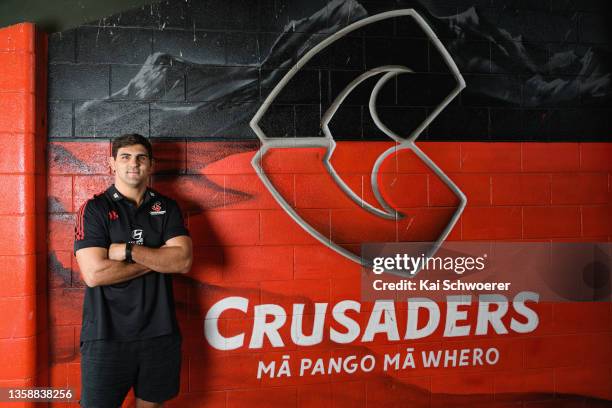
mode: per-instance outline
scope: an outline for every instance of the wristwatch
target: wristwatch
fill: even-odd
[[[132,254],[133,244],[131,243],[126,243],[125,252],[125,261],[128,263],[134,263],[133,259],[132,258]]]

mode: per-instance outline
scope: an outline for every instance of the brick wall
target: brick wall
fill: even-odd
[[[400,8],[415,8],[432,27],[457,64],[468,86],[421,135],[419,140],[572,141],[609,141],[610,119],[610,81],[605,77],[609,69],[610,35],[606,23],[612,9],[606,0],[523,1],[503,2],[485,0],[377,1],[277,0],[192,0],[184,2],[165,1],[117,14],[51,36],[49,127],[49,138],[113,137],[116,133],[135,131],[151,137],[255,138],[246,121],[231,106],[240,105],[243,112],[256,108],[279,80],[274,71],[285,72],[296,59],[335,30],[365,16]],[[404,19],[373,26],[321,53],[297,74],[296,80],[281,94],[262,125],[269,137],[317,136],[317,123],[337,93],[364,70],[389,63],[409,66],[416,73],[399,77],[384,87],[379,99],[381,119],[390,128],[406,134],[438,104],[455,82],[432,45],[414,24]],[[330,127],[338,138],[354,140],[385,138],[375,128],[367,113],[368,93],[361,91],[344,104]],[[219,83],[227,83],[229,89],[248,82],[250,92],[226,95]],[[156,76],[136,76],[147,63],[157,66]],[[321,20],[316,26],[298,23],[317,14]],[[176,113],[179,108],[196,110],[184,117]],[[233,123],[229,129],[217,124],[219,117],[222,124]],[[210,104],[216,109],[204,110]]]
[[[152,186],[177,198],[186,214],[195,249],[195,263],[189,275],[174,280],[180,324],[184,338],[181,396],[169,406],[388,406],[401,406],[408,400],[415,406],[502,406],[553,407],[584,403],[588,406],[604,406],[612,396],[612,312],[610,303],[540,303],[536,308],[541,322],[534,333],[443,338],[440,331],[415,342],[393,342],[378,334],[372,343],[334,344],[324,335],[323,343],[310,347],[298,347],[290,343],[278,349],[265,342],[263,348],[220,351],[210,346],[203,335],[204,315],[215,302],[230,295],[249,298],[250,308],[246,315],[229,311],[219,323],[221,332],[233,335],[243,331],[250,337],[254,304],[275,303],[290,311],[293,303],[306,303],[306,313],[312,319],[313,303],[360,299],[359,267],[314,240],[283,212],[260,182],[249,164],[258,147],[251,142],[157,142],[159,168],[152,180]],[[602,143],[420,143],[420,147],[448,174],[467,195],[468,207],[450,236],[451,240],[476,240],[609,242],[611,234],[610,167],[612,152],[610,144]],[[317,151],[294,149],[270,152],[263,164],[276,186],[304,218],[349,249],[356,249],[356,244],[381,239],[392,241],[435,238],[458,204],[435,177],[409,154],[399,154],[384,164],[381,189],[388,200],[409,215],[406,220],[375,223],[326,180]],[[111,148],[108,141],[76,142],[64,141],[49,144],[49,267],[50,365],[52,386],[79,387],[79,336],[83,286],[72,251],[74,212],[87,197],[105,188],[112,179],[105,162]],[[496,366],[424,369],[394,374],[380,372],[257,380],[257,360],[281,360],[283,354],[295,359],[400,352],[413,345],[418,350],[495,346],[502,356]],[[331,160],[341,176],[367,199],[372,197],[367,188],[371,161],[391,144],[381,142],[340,142]],[[290,338],[288,323],[280,330],[284,340]],[[362,301],[362,310],[369,310],[372,304]]]
[[[467,195],[469,205],[448,239],[454,240],[567,241],[609,241],[612,234],[610,216],[610,124],[608,64],[610,38],[604,22],[611,7],[605,1],[513,2],[446,0],[422,2],[371,1],[207,0],[159,3],[108,17],[52,36],[49,71],[49,274],[50,378],[53,386],[79,386],[79,339],[83,285],[72,252],[74,212],[91,195],[105,188],[113,180],[105,162],[110,150],[109,138],[132,130],[154,138],[158,167],[151,184],[180,201],[195,243],[195,263],[189,275],[175,279],[179,318],[184,338],[184,359],[181,396],[171,406],[480,406],[518,407],[605,406],[610,398],[612,313],[609,303],[538,304],[539,329],[527,335],[464,337],[451,342],[436,332],[414,346],[436,348],[498,346],[502,356],[496,367],[422,370],[394,375],[380,373],[273,380],[256,378],[257,360],[381,353],[413,345],[377,337],[374,342],[341,346],[326,340],[314,347],[246,348],[222,352],[211,347],[203,336],[203,318],[216,301],[233,295],[250,299],[247,314],[229,312],[220,322],[221,332],[235,334],[253,327],[253,305],[271,302],[285,307],[304,302],[310,320],[315,303],[359,299],[359,267],[324,246],[301,229],[276,203],[249,164],[259,145],[247,121],[293,61],[333,31],[363,17],[398,8],[416,7],[451,53],[468,86],[420,136],[421,147]],[[452,86],[448,73],[422,32],[404,21],[396,20],[370,27],[328,49],[302,69],[262,120],[262,127],[269,137],[318,136],[321,115],[345,84],[373,65],[404,62],[416,71],[384,86],[379,99],[380,118],[392,129],[408,133],[440,100]],[[360,242],[432,240],[442,231],[457,206],[457,200],[440,181],[409,154],[401,153],[384,162],[380,181],[385,199],[408,216],[396,222],[374,218],[340,192],[321,166],[322,151],[314,149],[276,149],[267,154],[263,165],[272,182],[297,213],[326,237],[350,251],[358,251]],[[340,108],[330,127],[339,143],[331,161],[342,178],[362,199],[375,203],[369,181],[373,160],[390,145],[368,119],[368,92],[359,92]],[[283,339],[289,337],[288,322],[282,330]],[[361,302],[365,311],[373,305]]]
[[[0,325],[0,354],[3,360],[0,366],[0,387],[43,385],[47,383],[48,371],[48,346],[46,266],[46,159],[46,37],[37,33],[33,25],[26,23],[0,29],[0,135],[1,141],[0,188],[2,195],[0,206],[0,230],[4,238],[0,252],[0,307],[4,316]]]

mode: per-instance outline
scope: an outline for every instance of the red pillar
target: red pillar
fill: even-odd
[[[46,56],[46,37],[42,34],[37,34],[35,26],[29,22],[0,29],[0,233],[2,237],[0,247],[0,339],[0,387],[47,385],[48,380],[46,236]]]

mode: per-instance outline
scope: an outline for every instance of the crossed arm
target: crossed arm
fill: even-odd
[[[120,283],[145,274],[153,270],[162,273],[186,273],[190,270],[192,262],[192,243],[189,236],[178,236],[168,240],[165,245],[159,248],[151,248],[135,244],[132,250],[132,258],[135,263],[131,264],[125,263],[125,243],[113,243],[109,248],[93,247],[79,249],[76,253],[76,257],[84,282],[90,287]]]

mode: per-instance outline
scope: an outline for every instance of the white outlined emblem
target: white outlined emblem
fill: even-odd
[[[463,193],[451,180],[421,149],[416,146],[415,141],[422,132],[465,86],[465,82],[451,56],[426,22],[414,9],[402,9],[377,14],[358,21],[342,29],[326,38],[301,57],[272,90],[249,123],[262,143],[259,150],[252,160],[252,165],[264,184],[279,204],[295,222],[320,242],[342,255],[362,265],[367,265],[371,262],[363,258],[330,240],[301,217],[276,188],[264,170],[262,164],[262,158],[270,148],[295,148],[318,147],[327,148],[323,163],[327,171],[344,193],[370,213],[385,219],[397,219],[405,217],[389,205],[384,199],[378,188],[378,171],[385,159],[403,149],[410,150],[434,172],[450,189],[459,198],[459,204],[449,222],[428,252],[427,256],[434,256],[457,222],[467,203],[467,198]],[[376,104],[378,92],[387,81],[398,75],[413,73],[409,67],[398,65],[385,65],[368,70],[353,80],[335,99],[322,118],[321,125],[325,137],[272,138],[266,136],[258,124],[281,91],[293,77],[310,59],[333,43],[360,28],[373,23],[401,16],[409,16],[416,22],[428,37],[443,59],[456,81],[456,86],[429,114],[421,124],[406,137],[398,135],[382,123],[378,116]],[[369,103],[369,112],[376,126],[397,144],[384,152],[377,158],[371,173],[371,184],[376,199],[383,210],[363,201],[340,177],[330,162],[336,143],[328,126],[333,116],[346,97],[361,83],[367,79],[377,75],[382,75],[371,92]]]

